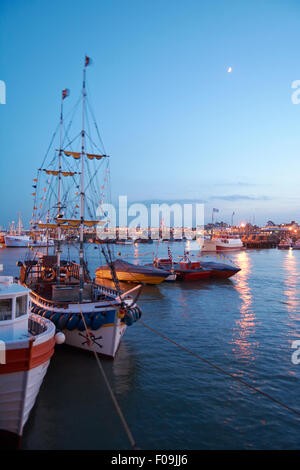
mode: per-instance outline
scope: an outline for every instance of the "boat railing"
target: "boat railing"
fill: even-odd
[[[99,284],[93,283],[94,288],[96,288],[105,294],[106,294],[114,296],[114,297],[119,295],[118,291],[115,289]]]
[[[30,293],[31,297],[34,297],[36,301],[45,306],[46,307],[66,308],[68,308],[68,306],[70,302],[66,301],[59,301],[61,302],[54,301],[47,299],[44,298],[32,291]]]
[[[78,263],[72,262],[71,263],[69,267],[70,275],[76,279],[79,280],[80,278],[80,265]]]
[[[43,298],[38,294],[32,291],[31,292],[31,297],[34,297],[37,302],[46,307],[53,307],[58,308],[67,309],[70,303],[74,303],[75,302],[65,301],[61,301],[59,302]],[[100,292],[107,295],[114,297],[118,296],[118,292],[114,289],[104,286],[93,283],[92,282],[92,286],[94,290],[94,298],[96,301],[96,294]]]
[[[27,275],[28,277],[37,279],[42,277],[42,273],[44,269],[48,267],[52,267],[50,262],[49,266],[43,262],[42,263],[38,262],[27,262],[26,265],[27,271]],[[75,278],[73,279],[79,280],[80,278],[80,265],[77,263],[72,261],[68,266],[69,276]],[[84,264],[84,281],[90,281],[90,277],[87,268],[86,264]],[[55,270],[55,265],[54,268]]]

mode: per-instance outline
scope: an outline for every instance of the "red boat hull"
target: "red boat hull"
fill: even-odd
[[[235,270],[231,271],[229,270],[225,271],[213,270],[211,273],[211,277],[214,278],[228,279],[229,278],[235,274],[236,274],[237,271]]]
[[[175,271],[176,275],[177,273],[177,279],[184,280],[202,280],[209,279],[211,276],[211,271],[197,271],[193,272],[181,271]]]

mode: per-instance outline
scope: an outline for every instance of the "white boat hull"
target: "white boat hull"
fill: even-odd
[[[114,358],[127,326],[119,312],[119,307],[109,306],[103,307],[99,302],[78,304],[71,304],[64,309],[48,306],[41,300],[39,301],[37,295],[31,295],[32,305],[32,312],[42,315],[46,314],[49,319],[54,322],[58,330],[62,331],[65,336],[65,344],[85,350]],[[84,318],[102,314],[103,318],[102,324],[97,328],[91,328],[89,325],[86,332],[82,319],[82,314]],[[59,320],[63,317],[69,319],[65,322],[65,327],[61,327]],[[57,314],[55,319],[52,315]]]
[[[47,246],[47,241],[45,240],[34,240],[29,237],[25,236],[12,236],[8,235],[4,237],[4,239],[6,247],[15,247],[13,248],[20,247],[38,247]],[[48,240],[48,246],[54,246],[54,244],[53,240]]]
[[[62,330],[66,338],[65,344],[88,351],[93,351],[111,358],[114,358],[119,347],[120,342],[126,330],[126,325],[120,324],[110,326],[104,326],[96,330],[88,329],[88,336],[86,331],[80,331],[76,329],[72,331],[68,331],[67,329]]]
[[[50,361],[48,360],[47,362],[27,371],[21,371],[13,373],[0,375],[0,429],[14,434],[18,436],[22,435],[23,428],[29,416],[30,412],[33,407],[41,385],[48,368]]]
[[[23,315],[18,319],[2,321],[1,338],[5,340],[5,354],[1,356],[0,365],[0,448],[14,448],[20,445],[23,430],[34,404],[54,351],[55,339],[55,327],[52,322],[35,315]]]
[[[244,248],[242,241],[239,239],[229,238],[227,239],[216,239],[216,250],[219,251],[231,251],[240,250]]]

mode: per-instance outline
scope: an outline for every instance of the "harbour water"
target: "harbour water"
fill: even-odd
[[[143,312],[142,320],[149,326],[199,355],[299,411],[300,366],[292,363],[292,342],[300,339],[300,251],[270,249],[266,250],[244,250],[227,255],[242,270],[230,280],[166,283],[144,287],[139,302]],[[299,449],[300,423],[299,417],[185,352],[137,322],[126,331],[115,360],[102,359],[103,366],[133,435],[140,449]],[[57,347],[34,408],[24,430],[23,449],[129,449],[130,445],[93,356],[81,351],[63,345]],[[115,255],[120,251],[127,261],[150,262],[157,247],[153,245],[122,246],[114,247]],[[27,250],[2,248],[0,252],[0,260],[6,275],[18,275],[17,260],[23,259]],[[98,252],[92,247],[88,252],[89,267],[92,274],[100,262]],[[183,254],[184,243],[178,242],[171,245],[173,253]],[[168,245],[161,242],[158,252],[166,258]],[[127,284],[122,286],[127,289],[131,286]]]

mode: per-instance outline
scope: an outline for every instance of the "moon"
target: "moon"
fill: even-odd
[[[232,67],[230,65],[227,70],[228,74],[229,73],[232,71]]]

